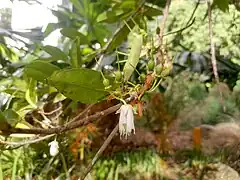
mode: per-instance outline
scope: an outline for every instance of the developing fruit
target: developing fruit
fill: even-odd
[[[148,61],[147,67],[148,65],[148,70],[151,71],[154,69],[155,63],[153,60],[149,60],[151,61]]]
[[[123,74],[119,71],[115,72],[115,79],[117,82],[121,81],[122,75]]]
[[[160,64],[158,64],[155,69],[156,74],[159,75],[161,74],[162,70],[162,65]]]
[[[146,78],[146,76],[143,72],[139,77],[139,81],[142,82],[144,82]]]
[[[108,79],[104,78],[103,83],[104,86],[107,87],[111,84],[110,83]]]

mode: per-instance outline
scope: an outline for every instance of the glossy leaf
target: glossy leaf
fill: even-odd
[[[40,81],[43,81],[50,76],[55,71],[59,70],[60,68],[48,62],[42,61],[40,60],[36,60],[29,64],[25,67],[24,71],[28,77],[30,77]]]
[[[70,50],[70,59],[71,57],[70,61],[73,68],[76,68],[81,67],[82,63],[82,60],[80,46],[80,39],[78,38],[76,38],[72,44],[72,46]]]
[[[86,104],[90,103],[94,103],[104,97],[108,93],[104,90],[104,86],[102,82],[103,80],[100,72],[88,69],[82,68],[76,68],[78,69],[60,70],[56,72],[50,77],[48,79],[49,84],[55,87],[65,96],[74,100],[79,101]]]
[[[29,86],[26,92],[25,97],[27,101],[32,107],[37,108],[38,97],[36,91],[36,89],[35,89],[37,85],[37,81],[33,79],[30,79],[29,84]]]
[[[42,49],[52,56],[53,59],[58,60],[63,60],[67,61],[68,59],[67,55],[58,48],[53,46],[48,45],[43,47],[42,48]]]

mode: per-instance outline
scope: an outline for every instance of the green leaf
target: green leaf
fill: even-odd
[[[97,20],[98,24],[99,22],[114,23],[118,21],[119,21],[119,16],[120,16],[126,13],[126,12],[121,9],[117,9],[116,11],[112,11],[104,12],[98,16]]]
[[[81,2],[80,4],[79,0],[70,0],[70,1],[78,11],[80,15],[81,14],[84,14],[84,7],[83,9]]]
[[[81,67],[82,63],[81,53],[80,46],[80,39],[78,38],[76,38],[73,43],[72,46],[72,48],[70,50],[70,57],[71,57],[70,61],[73,68],[76,68]]]
[[[18,151],[16,156],[15,156],[12,170],[12,175],[11,179],[14,180],[16,179],[18,167],[17,168],[18,162],[18,161],[22,152],[23,151]]]
[[[13,127],[19,122],[21,118],[20,118],[19,114],[17,114],[14,110],[10,109],[8,109],[4,111],[3,114],[8,123]]]
[[[213,5],[213,7],[216,6],[221,10],[224,12],[228,12],[229,10],[229,0],[214,0]]]
[[[108,52],[111,52],[125,40],[126,40],[127,37],[130,31],[128,27],[127,27],[124,23],[121,27],[116,30],[112,37],[104,47],[103,49]],[[128,26],[131,28],[133,28],[135,24],[134,24],[132,20],[128,20],[130,21],[127,21]],[[137,17],[133,18],[136,23],[139,23],[139,16],[135,16]]]
[[[25,67],[24,71],[28,77],[30,77],[40,81],[44,81],[46,79],[50,76],[51,76],[53,72],[59,70],[60,68],[48,62],[43,61],[39,60],[36,60],[29,64]]]
[[[81,41],[81,44],[87,44],[88,42],[87,37],[80,32],[73,28],[62,28],[64,29],[60,29],[62,30],[60,31],[62,35],[71,39],[76,39],[74,38],[79,37]]]
[[[81,68],[77,68],[79,69],[61,70],[60,70],[56,72],[50,77],[48,79],[49,84],[55,87],[65,96],[74,100],[76,100],[87,104],[96,102],[105,96],[108,93],[104,90],[104,86],[102,82],[103,80],[100,72],[89,69]]]
[[[52,56],[53,59],[58,60],[63,60],[67,61],[68,59],[67,55],[58,48],[53,46],[48,45],[43,47],[42,48],[42,49]]]
[[[17,89],[22,91],[26,91],[27,87],[27,82],[25,80],[17,78],[18,77],[13,77],[13,86],[17,88]]]
[[[27,101],[32,107],[37,108],[38,97],[37,96],[36,89],[35,89],[37,85],[37,81],[33,79],[30,79],[29,86],[25,94],[25,97]]]
[[[136,1],[130,0],[124,0],[126,1],[118,2],[112,7],[108,10],[104,12],[99,15],[98,14],[97,22],[104,22],[111,23],[115,23],[127,18],[128,17],[136,10],[137,6],[137,5]]]
[[[61,23],[49,23],[46,28],[44,32],[44,36],[47,37],[49,35],[55,30],[61,27],[60,24]]]
[[[0,130],[8,130],[10,127],[11,129],[11,127],[7,120],[2,111],[0,111]]]
[[[25,92],[23,91],[18,90],[14,89],[6,89],[1,92],[4,92],[13,96],[13,97],[20,98],[25,98]]]

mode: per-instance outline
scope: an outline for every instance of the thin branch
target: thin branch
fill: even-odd
[[[215,52],[215,47],[213,38],[212,15],[212,9],[210,0],[207,1],[208,9],[208,14],[209,30],[210,43],[211,51],[211,60],[213,69],[213,73],[217,84],[217,89],[220,95],[220,102],[222,106],[223,112],[227,111],[226,110],[226,107],[224,103],[223,95],[221,89],[219,85],[219,81],[220,83],[217,67],[217,62]]]
[[[167,0],[164,10],[163,16],[161,22],[159,36],[159,40],[158,55],[157,54],[158,58],[156,60],[156,64],[160,64],[161,63],[160,60],[161,58],[163,61],[164,57],[163,59],[164,54],[163,56],[164,52],[163,41],[164,29],[167,18],[169,12],[169,8],[171,3],[171,0]]]
[[[163,16],[160,27],[159,39],[160,43],[160,48],[163,40],[164,29],[167,18],[169,12],[169,8],[171,3],[171,0],[167,0],[165,7]]]
[[[50,135],[45,136],[38,138],[36,138],[26,141],[15,142],[5,141],[0,140],[0,144],[3,144],[13,146],[23,146],[29,144],[33,144],[44,140],[54,136],[56,134],[52,134]]]
[[[215,53],[215,47],[213,37],[212,16],[212,12],[210,0],[207,1],[208,9],[208,16],[209,32],[210,41],[211,53],[211,59],[213,70],[213,71],[215,78],[216,82],[219,83],[219,77],[217,69],[217,63]]]
[[[186,27],[184,27],[180,29],[175,31],[169,32],[163,35],[164,36],[165,36],[176,33],[180,33],[188,28],[192,26],[195,21],[195,19],[194,14],[195,14],[198,7],[199,7],[200,1],[201,0],[198,0],[198,1],[192,13],[191,14],[191,15],[185,26]]]
[[[200,2],[200,0],[198,0],[198,1],[190,17],[190,18],[186,24],[186,25],[190,23],[192,19],[195,19],[195,17],[193,17],[196,12],[197,8],[198,9]]]
[[[185,30],[193,25],[195,21],[195,16],[192,21],[191,20],[190,24],[188,24],[184,27],[180,29],[175,31],[169,32],[163,35],[163,37],[167,36],[172,34],[179,33]]]
[[[100,112],[95,113],[95,114],[84,118],[77,121],[73,121],[72,123],[64,125],[59,127],[47,129],[35,128],[28,129],[20,128],[14,128],[7,130],[2,131],[3,134],[10,134],[8,133],[15,134],[13,133],[18,134],[58,134],[71,130],[89,123],[97,119],[101,118],[110,114],[116,111],[120,108],[121,104],[120,103],[118,104]]]
[[[113,130],[103,144],[95,155],[91,162],[88,166],[86,172],[85,171],[81,179],[84,180],[85,178],[92,169],[95,164],[96,163],[98,159],[107,147],[117,132],[119,128],[119,127],[118,123]]]
[[[59,106],[59,107],[53,110],[54,111],[46,112],[42,111],[44,110],[39,110],[39,113],[46,115],[52,115],[52,114],[62,110],[62,106]]]
[[[70,121],[66,124],[68,124],[74,122],[72,121],[76,121],[91,109],[94,105],[95,104],[91,104],[89,105],[80,113],[76,116]]]

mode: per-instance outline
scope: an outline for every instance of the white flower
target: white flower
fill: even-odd
[[[58,154],[59,150],[59,146],[57,141],[55,140],[53,141],[48,144],[50,147],[50,155],[52,156],[56,156]]]
[[[120,137],[125,136],[126,140],[127,138],[132,132],[132,129],[134,134],[135,134],[134,118],[134,114],[133,107],[131,105],[127,104],[123,105],[120,108],[116,113],[120,113],[119,124],[119,129]]]

